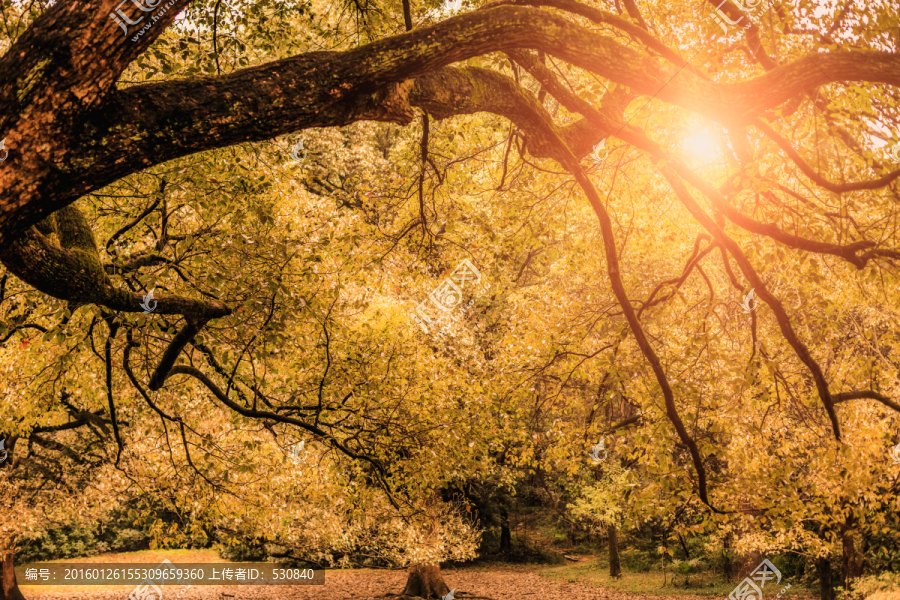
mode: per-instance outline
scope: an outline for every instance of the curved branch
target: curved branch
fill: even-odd
[[[809,165],[803,159],[790,143],[772,128],[761,120],[757,119],[752,124],[776,143],[800,169],[808,177],[819,186],[836,193],[861,190],[877,189],[886,186],[900,176],[900,169],[891,172],[877,179],[863,182],[852,182],[837,184],[830,182],[820,175]]]
[[[785,339],[810,372],[815,382],[819,396],[831,422],[832,429],[836,440],[841,441],[840,425],[834,409],[828,385],[820,366],[812,357],[808,349],[798,337],[795,332],[785,309],[780,300],[769,291],[736,242],[730,238],[696,202],[685,187],[676,171],[671,165],[661,166],[660,170],[681,202],[701,224],[735,259],[747,279],[751,284],[760,298],[769,305],[774,314]]]
[[[702,259],[720,245],[715,240],[698,254],[700,242],[702,238],[710,239],[704,234],[697,239],[691,256],[684,268],[680,277],[660,282],[654,289],[649,296],[646,302],[641,303],[641,307],[637,314],[639,318],[646,309],[665,301],[673,296],[674,292],[667,296],[654,301],[656,294],[666,285],[674,284],[676,290],[681,287],[695,267],[697,267]]]
[[[503,5],[528,6],[546,6],[558,9],[587,18],[596,23],[604,23],[620,29],[642,43],[648,48],[658,53],[676,66],[682,68],[687,68],[704,79],[708,79],[707,75],[695,67],[691,63],[653,36],[638,12],[639,26],[612,13],[605,11],[571,0],[495,0],[486,4],[484,8]]]
[[[0,345],[4,344],[7,341],[14,335],[16,331],[26,329],[35,329],[44,333],[48,330],[42,326],[34,324],[25,324],[23,325],[19,325],[11,329],[8,333],[4,338],[0,339]]]
[[[108,240],[105,247],[108,253],[110,251],[110,247],[115,243],[118,238],[141,222],[147,216],[155,210],[162,200],[167,181],[163,179],[160,186],[156,199],[143,211],[133,220],[115,232]]]
[[[184,326],[173,338],[163,354],[157,367],[148,383],[149,390],[156,391],[160,389],[169,375],[176,360],[186,345],[192,341],[206,323],[205,320],[198,321],[189,319]]]
[[[0,259],[14,275],[38,290],[53,297],[81,305],[91,303],[122,312],[143,312],[144,295],[115,287],[101,262],[90,225],[80,211],[73,206],[67,206],[47,218],[36,227],[29,228],[22,237],[5,246],[0,246]],[[222,317],[232,313],[222,302],[198,300],[182,296],[164,295],[156,298],[155,314],[177,314],[200,320]]]
[[[664,397],[667,417],[674,426],[679,437],[688,449],[698,477],[698,494],[702,502],[715,512],[723,513],[712,505],[708,497],[707,475],[697,443],[692,439],[678,413],[674,399],[674,395],[661,362],[644,334],[637,316],[629,300],[620,276],[617,254],[611,222],[600,198],[592,184],[573,157],[568,166],[573,169],[576,179],[586,194],[600,222],[609,274],[613,291],[634,334],[636,342],[653,370]]]
[[[857,399],[874,399],[895,411],[900,412],[900,404],[883,395],[873,391],[869,390],[865,391],[845,392],[832,395],[833,403],[835,404]]]
[[[697,477],[698,496],[713,512],[724,513],[712,505],[708,496],[708,487],[706,470],[698,446],[687,431],[675,405],[674,394],[660,360],[645,335],[626,291],[620,275],[617,248],[610,218],[593,184],[584,172],[574,155],[558,137],[556,143],[560,151],[565,157],[562,166],[575,176],[576,181],[585,193],[600,223],[607,265],[607,269],[614,295],[619,303],[628,322],[639,348],[651,367],[663,394],[667,417],[674,427],[680,439],[688,449]]]
[[[384,467],[378,459],[354,452],[342,444],[335,438],[320,428],[289,416],[280,415],[276,413],[246,408],[228,398],[210,378],[198,369],[189,366],[177,365],[171,369],[169,376],[179,374],[186,374],[198,380],[224,405],[241,415],[249,418],[264,419],[276,422],[295,425],[328,441],[336,448],[346,455],[351,458],[368,462],[376,468],[382,477],[387,476]]]
[[[112,341],[115,337],[120,325],[114,321],[111,315],[105,318],[109,331],[107,338],[104,345],[105,355],[105,366],[106,388],[110,417],[117,448],[116,460],[114,466],[118,467],[124,447],[120,434],[114,399],[112,376]]]
[[[198,151],[263,140],[310,127],[340,126],[363,119],[409,123],[414,114],[408,103],[409,81],[449,64],[491,52],[524,49],[539,50],[645,94],[725,122],[742,123],[788,99],[834,81],[867,81],[900,86],[900,55],[858,51],[815,54],[743,83],[720,84],[704,79],[686,67],[677,67],[623,46],[599,32],[589,30],[556,13],[530,7],[496,6],[456,16],[434,25],[382,39],[348,51],[313,52],[215,77],[137,85],[121,90],[106,92],[124,60],[127,65],[145,45],[144,39],[122,51],[121,43],[108,44],[114,53],[110,70],[103,70],[103,61],[79,60],[79,51],[72,49],[74,64],[87,65],[104,84],[84,91],[89,98],[76,106],[65,106],[73,114],[33,114],[22,101],[6,102],[10,95],[0,97],[0,114],[29,115],[8,127],[11,142],[22,148],[41,147],[45,156],[24,156],[0,169],[0,187],[6,191],[0,205],[0,246],[15,238],[28,227],[82,195],[139,170]],[[26,36],[33,42],[54,29],[39,18]],[[46,65],[47,77],[60,76],[58,64]],[[69,76],[72,81],[82,81],[83,72]],[[3,60],[16,53],[21,38]],[[155,35],[167,24],[149,29]],[[187,1],[176,0],[176,8]]]

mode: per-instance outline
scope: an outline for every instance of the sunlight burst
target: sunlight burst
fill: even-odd
[[[707,129],[700,129],[684,139],[684,150],[695,160],[706,162],[716,160],[719,154],[719,150],[718,145],[711,132]]]

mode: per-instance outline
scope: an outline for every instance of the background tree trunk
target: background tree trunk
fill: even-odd
[[[726,581],[733,581],[734,571],[731,556],[731,535],[730,533],[725,536],[723,543],[723,575]]]
[[[444,581],[441,573],[439,565],[432,564],[430,565],[413,565],[409,567],[407,584],[401,595],[406,596],[418,596],[424,598],[432,598],[439,599],[448,594],[450,590]]]
[[[835,595],[832,577],[830,558],[818,558],[816,561],[816,568],[820,584],[820,600],[835,600]]]
[[[615,524],[610,524],[607,529],[609,556],[609,573],[611,577],[616,578],[621,577],[621,568],[618,549],[617,536],[617,532]]]
[[[853,521],[850,520],[842,533],[842,553],[841,574],[843,586],[845,590],[849,590],[853,580],[862,576],[865,560],[866,540],[860,535],[855,534],[852,529]]]
[[[25,600],[17,585],[14,569],[14,546],[7,550],[0,550],[0,600]]]
[[[738,567],[737,580],[740,581],[749,576],[759,565],[763,559],[761,552],[750,552],[741,554],[737,556]],[[754,505],[745,499],[740,499],[740,511],[745,514],[757,518],[761,515],[761,511]],[[754,527],[758,524],[757,520],[750,522],[745,521],[738,533],[738,537],[747,534]]]
[[[507,510],[504,506],[501,510],[501,522],[500,545],[500,552],[509,552],[511,549],[511,535],[509,523],[509,515]]]

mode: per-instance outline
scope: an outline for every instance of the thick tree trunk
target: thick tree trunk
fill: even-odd
[[[826,558],[820,558],[816,560],[816,568],[820,584],[820,600],[835,600],[835,595],[831,569],[830,559]]]
[[[607,529],[608,538],[609,560],[609,573],[611,577],[616,578],[621,577],[621,568],[618,549],[617,532],[615,524],[610,524]]]
[[[401,595],[426,598],[432,598],[440,600],[445,595],[449,594],[450,590],[444,581],[441,573],[439,565],[433,564],[429,565],[413,565],[409,567],[407,584]]]
[[[501,509],[501,522],[500,545],[500,552],[507,552],[511,550],[511,535],[509,523],[509,516],[505,507]]]
[[[0,549],[0,600],[25,600],[17,585],[14,569],[14,550],[11,548],[7,550]]]

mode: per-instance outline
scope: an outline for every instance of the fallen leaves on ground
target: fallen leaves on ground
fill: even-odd
[[[328,572],[325,577],[325,584],[320,586],[198,586],[185,590],[176,586],[164,586],[161,600],[283,600],[373,600],[389,593],[399,594],[403,590],[406,579],[406,571],[388,571],[363,570],[359,571]],[[532,599],[549,600],[635,600],[649,598],[646,596],[576,583],[562,582],[543,578],[536,573],[541,567],[492,567],[488,570],[482,567],[443,570],[444,580],[451,589],[455,589],[458,600],[464,600],[468,597],[488,597],[497,600]],[[51,591],[25,593],[26,600],[126,600],[132,590],[72,592],[57,588]],[[709,597],[674,595],[670,596],[652,596],[653,600],[710,600]]]

